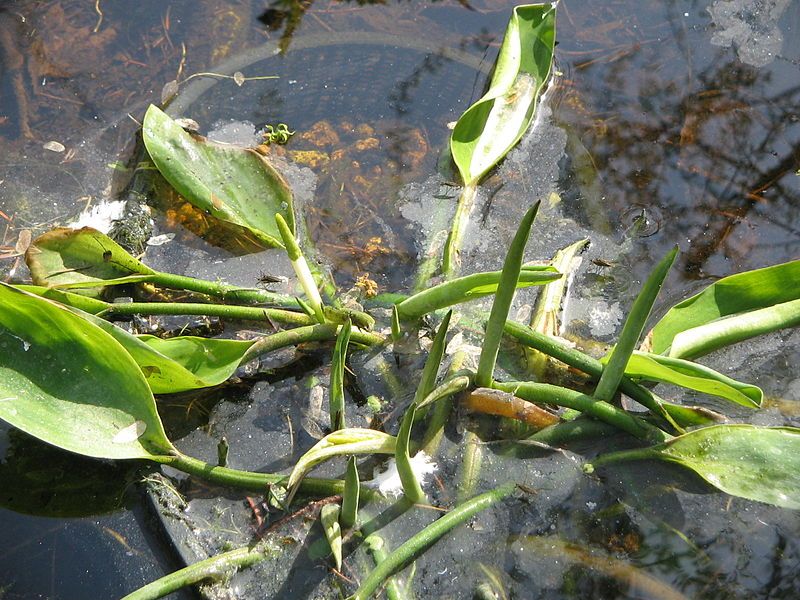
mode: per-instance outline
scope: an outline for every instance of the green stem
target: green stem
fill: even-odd
[[[590,463],[586,463],[583,468],[586,473],[593,473],[595,468],[614,463],[621,462],[639,460],[664,459],[665,455],[658,452],[650,448],[635,449],[613,452],[601,455],[597,457]]]
[[[215,484],[264,493],[269,485],[286,483],[288,476],[279,474],[261,473],[239,470],[212,465],[197,459],[180,453],[166,458],[160,462],[181,471],[192,475]],[[315,478],[304,478],[300,485],[302,491],[311,495],[327,496],[341,494],[344,489],[344,481],[340,480]]]
[[[596,400],[592,397],[573,390],[554,385],[531,382],[513,382],[501,383],[495,382],[492,387],[511,393],[528,401],[543,404],[554,404],[583,412],[592,417],[614,426],[638,438],[658,443],[672,439],[668,434],[644,420],[606,402]]]
[[[305,326],[272,334],[261,338],[254,343],[245,354],[242,360],[242,364],[256,357],[280,348],[317,341],[328,341],[336,339],[338,330],[337,326],[325,324]],[[366,346],[382,343],[385,339],[378,335],[357,330],[353,330],[350,337],[350,341]]]
[[[537,442],[555,447],[568,443],[588,439],[596,439],[606,437],[620,430],[606,422],[583,418],[570,421],[558,423],[545,428],[519,442],[523,445],[527,442]]]
[[[252,547],[244,547],[225,552],[188,566],[154,581],[125,596],[122,600],[150,600],[163,597],[183,587],[209,579],[217,580],[227,576],[233,571],[253,565],[270,557],[270,553],[263,544],[258,544]]]
[[[234,301],[272,305],[295,309],[299,308],[297,301],[292,297],[264,290],[240,288],[226,284],[204,280],[168,273],[156,272],[148,281],[162,287],[192,291],[220,298],[227,301]]]
[[[600,379],[603,371],[603,366],[601,362],[575,349],[568,346],[556,338],[542,334],[528,327],[508,320],[503,328],[505,332],[526,346],[533,348],[589,375],[596,381]],[[624,375],[618,388],[626,395],[649,409],[652,413],[661,417],[679,433],[685,432],[665,410],[661,403],[661,399],[650,390],[634,382]]]
[[[371,554],[376,567],[382,563],[387,559],[388,554],[384,548],[385,543],[383,539],[376,534],[371,534],[363,541]],[[393,578],[389,578],[386,584],[386,596],[388,600],[409,600],[409,596],[399,582]]]
[[[301,312],[297,312],[280,309],[216,304],[190,303],[125,302],[109,304],[107,308],[97,315],[103,317],[122,315],[199,315],[219,317],[225,319],[249,320],[258,321],[271,321],[295,325],[310,325],[316,323],[316,320]]]
[[[445,244],[442,261],[442,274],[449,279],[457,269],[460,263],[460,254],[463,243],[464,231],[468,224],[470,214],[473,208],[478,189],[477,181],[466,183],[459,197],[450,232]]]
[[[413,536],[392,552],[378,565],[369,574],[363,581],[357,591],[347,600],[367,600],[372,597],[375,592],[389,577],[403,569],[418,555],[437,541],[453,528],[465,522],[481,511],[485,509],[511,494],[515,488],[515,484],[509,483],[491,491],[479,495],[461,504]]]

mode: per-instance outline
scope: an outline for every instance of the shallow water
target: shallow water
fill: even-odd
[[[365,273],[385,292],[409,287],[420,251],[441,226],[435,219],[455,201],[452,172],[441,154],[452,122],[481,92],[513,3],[502,0],[367,3],[345,2],[168,2],[110,3],[21,1],[0,4],[0,276],[17,280],[27,276],[14,248],[25,229],[36,235],[125,190],[138,157],[134,135],[147,104],[160,101],[165,83],[199,72],[281,75],[276,81],[195,78],[181,86],[172,112],[196,119],[203,134],[237,127],[244,137],[282,121],[299,132],[282,154],[318,251],[344,290]],[[630,0],[593,3],[562,0],[558,15],[557,73],[536,127],[485,184],[465,252],[465,270],[499,266],[517,220],[530,200],[546,198],[527,256],[541,259],[583,235],[593,240],[574,284],[565,324],[569,336],[611,341],[642,278],[671,245],[680,244],[681,257],[660,301],[663,307],[723,275],[799,257],[800,251],[800,5],[783,0],[638,3]],[[495,474],[509,472],[538,493],[483,515],[419,561],[414,583],[417,596],[468,597],[479,582],[482,563],[512,598],[793,598],[800,593],[797,514],[719,494],[671,470],[645,465],[607,473],[602,481],[580,475],[576,453],[540,456],[521,470],[518,462],[491,450],[486,456],[479,488],[493,486]],[[177,567],[180,560],[132,474],[43,448],[0,424],[0,540],[0,598],[115,598]],[[297,358],[292,351],[273,358],[259,384],[220,388],[197,399],[169,398],[161,404],[180,448],[213,461],[220,434],[233,439],[232,465],[279,470],[290,465],[325,425],[314,389],[328,381],[326,350]],[[146,263],[246,285],[264,271],[290,276],[280,258],[267,263],[218,242],[178,207],[164,204],[156,214],[156,233],[176,233],[168,244],[147,247]],[[709,357],[713,367],[764,388],[769,406],[743,419],[764,424],[800,423],[799,338],[787,331]],[[254,528],[252,510],[236,495],[192,487],[188,520],[164,521],[175,539],[187,541],[182,525],[207,524],[182,556],[199,557],[228,539],[245,541]],[[284,554],[285,581],[267,569],[242,575],[235,588],[280,597],[311,597],[337,582],[322,568],[306,569],[320,532],[291,531],[297,554]],[[439,456],[445,488],[432,498],[447,504],[461,459],[464,420],[449,430]],[[394,545],[430,517],[414,511],[384,530]],[[392,398],[370,375],[379,357],[354,358],[364,391]],[[120,485],[80,487],[71,470],[84,474]],[[523,315],[533,296],[520,293],[515,310]],[[354,553],[350,575],[363,573],[366,564]],[[363,406],[353,407],[353,420],[369,417]],[[51,140],[64,145],[62,153],[43,148]],[[403,358],[406,376],[417,358]],[[713,399],[690,399],[717,409]]]

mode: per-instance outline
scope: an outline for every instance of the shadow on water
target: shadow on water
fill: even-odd
[[[258,142],[265,126],[286,123],[298,132],[286,146],[271,146],[271,156],[285,165],[312,238],[342,289],[372,281],[380,291],[398,291],[409,282],[426,236],[436,229],[434,205],[451,206],[457,193],[447,154],[448,125],[482,92],[512,4],[506,0],[389,1],[283,0],[97,2],[22,0],[0,6],[0,277],[20,282],[28,275],[20,256],[30,238],[126,191],[149,196],[157,233],[175,233],[171,243],[146,247],[145,263],[255,282],[267,259],[235,262],[241,252],[179,198],[165,196],[134,141],[146,105],[160,102],[166,84],[181,82],[170,111],[198,122],[202,134]],[[548,198],[529,246],[531,258],[542,258],[584,234],[593,241],[576,281],[566,334],[610,340],[643,274],[676,241],[681,247],[681,273],[670,281],[665,306],[716,277],[798,257],[800,248],[800,5],[786,1],[706,0],[695,3],[562,0],[559,7],[557,74],[537,127],[508,158],[479,196],[482,223],[470,234],[464,260],[470,267],[496,267],[531,194]],[[710,492],[707,486],[668,467],[645,465],[607,471],[602,481],[581,475],[579,462],[599,448],[574,448],[575,452],[541,453],[523,463],[496,450],[485,453],[478,489],[494,487],[498,473],[518,479],[528,491],[455,531],[418,560],[412,586],[418,596],[469,597],[477,588],[491,598],[795,598],[800,592],[800,520],[791,512]],[[118,597],[188,561],[252,539],[256,530],[285,516],[256,499],[175,478],[186,505],[164,501],[139,465],[115,465],[58,452],[0,424],[1,599]],[[162,398],[159,407],[180,449],[213,462],[220,436],[230,440],[232,467],[285,469],[326,431],[327,348],[283,355],[237,382],[199,394]],[[276,530],[277,561],[242,574],[214,597],[285,597],[345,590],[372,565],[357,543],[347,546],[343,579],[333,575],[311,512]],[[800,424],[796,359],[800,338],[796,332],[770,336],[708,358],[712,366],[763,387],[769,399],[753,420],[763,424]],[[413,371],[394,369],[400,391],[380,387],[378,373],[393,357],[354,358],[347,413],[360,423],[395,423],[395,405],[412,396]],[[464,456],[464,435],[474,422],[459,413],[442,441],[433,503],[450,507]],[[393,548],[435,517],[412,510],[390,518],[381,533]],[[248,77],[279,75],[280,79],[244,81],[190,75],[206,71],[231,76],[238,70]],[[389,401],[376,413],[366,405],[371,394]],[[322,466],[320,476],[340,476],[342,463]],[[479,442],[495,450],[492,428]]]

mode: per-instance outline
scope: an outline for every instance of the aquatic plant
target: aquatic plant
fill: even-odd
[[[800,508],[800,429],[716,424],[707,412],[664,401],[640,381],[666,382],[717,396],[743,407],[759,407],[762,391],[687,359],[799,321],[800,285],[800,260],[725,278],[670,309],[641,342],[660,289],[678,253],[675,248],[656,265],[637,296],[612,352],[599,361],[569,347],[537,323],[531,328],[507,319],[517,288],[550,285],[547,302],[558,304],[560,272],[555,268],[522,264],[525,248],[539,205],[528,208],[510,246],[502,270],[451,278],[469,206],[462,196],[441,266],[446,281],[393,302],[389,337],[372,331],[375,319],[366,311],[341,307],[329,280],[309,268],[293,225],[296,219],[289,189],[266,159],[240,149],[219,149],[188,135],[160,110],[151,107],[145,122],[145,140],[156,167],[187,199],[267,245],[284,246],[301,283],[297,298],[154,271],[98,231],[55,229],[36,240],[26,256],[36,286],[0,285],[0,418],[47,443],[84,456],[123,460],[143,460],[165,465],[218,484],[272,495],[287,508],[298,494],[325,497],[318,514],[338,569],[346,555],[345,536],[362,536],[376,563],[350,598],[370,598],[383,584],[400,598],[398,582],[389,579],[450,530],[517,492],[513,479],[485,492],[474,491],[482,454],[477,433],[466,435],[458,503],[391,551],[379,537],[380,519],[365,520],[379,494],[358,476],[355,456],[393,456],[404,496],[389,509],[401,513],[430,500],[412,465],[416,454],[433,450],[450,415],[449,402],[462,401],[470,410],[522,418],[541,429],[511,443],[557,448],[581,436],[620,434],[641,447],[601,455],[583,464],[587,473],[630,460],[662,460],[691,470],[722,492],[789,508]],[[288,475],[251,472],[211,464],[181,453],[166,436],[153,395],[216,386],[231,377],[239,366],[274,349],[312,341],[333,342],[329,403],[331,430],[301,457]],[[516,144],[533,118],[536,100],[549,74],[554,40],[554,7],[536,4],[514,9],[490,91],[462,117],[453,134],[453,158],[473,198],[480,179]],[[393,435],[379,429],[347,427],[344,386],[346,356],[364,347],[395,346],[420,319],[491,294],[494,298],[485,326],[477,371],[466,370],[457,354],[440,380],[452,310],[442,316],[412,401],[403,407]],[[202,314],[274,322],[291,328],[248,341],[129,334],[103,318],[115,314]],[[503,335],[531,350],[585,372],[596,384],[592,393],[535,380],[506,380],[497,374],[496,364]],[[229,572],[273,557],[279,551],[266,540],[201,561],[136,591],[129,598],[154,598],[194,582],[225,577]],[[197,302],[109,303],[99,298],[101,288],[142,283],[201,294]],[[307,477],[317,465],[341,455],[349,458],[343,480]],[[639,402],[648,412],[629,412],[616,399],[622,394]],[[247,194],[230,193],[224,181],[232,171]],[[421,422],[427,426],[423,436],[413,427]]]

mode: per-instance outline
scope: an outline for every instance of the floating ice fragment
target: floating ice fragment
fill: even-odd
[[[369,487],[376,489],[383,495],[397,497],[402,494],[402,484],[394,457],[388,461],[386,470],[372,479],[374,480],[364,483]],[[436,472],[439,468],[434,461],[425,452],[421,451],[410,459],[410,464],[421,486],[425,485],[427,476]]]

